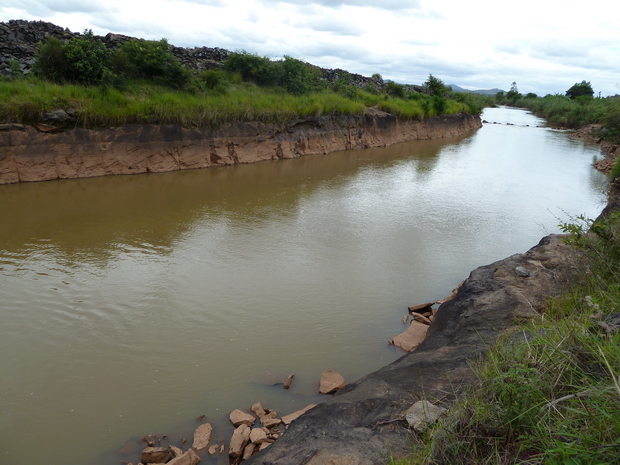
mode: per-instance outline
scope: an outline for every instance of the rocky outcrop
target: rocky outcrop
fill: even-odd
[[[184,128],[180,126],[132,125],[100,130],[77,128],[58,132],[53,126],[26,126],[14,124],[0,125],[0,184],[34,181],[182,170],[297,157],[313,154],[325,154],[336,151],[383,146],[410,140],[431,139],[463,135],[481,126],[480,118],[467,114],[444,116],[418,121],[404,122],[387,113],[369,108],[365,114],[335,117],[318,117],[301,119],[279,124],[271,124],[256,122],[238,122],[226,124],[217,129]]]
[[[462,285],[454,298],[442,304],[434,317],[426,338],[415,351],[346,387],[296,420],[278,441],[265,450],[250,457],[246,463],[254,465],[291,465],[336,463],[360,465],[384,464],[387,457],[404,455],[409,451],[412,431],[407,419],[407,411],[412,421],[410,407],[420,400],[429,400],[434,404],[448,404],[458,393],[460,386],[474,378],[469,363],[479,357],[500,334],[513,328],[516,320],[523,318],[538,318],[549,296],[560,294],[575,273],[578,260],[576,249],[564,244],[561,236],[552,235],[544,238],[527,253],[519,254],[474,270]],[[516,272],[517,266],[528,270],[530,276],[522,276]],[[423,421],[428,423],[429,417],[423,416]]]

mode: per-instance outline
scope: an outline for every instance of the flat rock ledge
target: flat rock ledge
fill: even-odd
[[[405,418],[411,406],[421,400],[439,401],[446,406],[457,396],[461,386],[474,378],[468,363],[481,355],[487,345],[494,342],[500,334],[514,326],[517,319],[538,318],[549,296],[559,295],[576,272],[579,256],[575,249],[563,243],[561,235],[549,235],[526,253],[513,255],[505,259],[474,270],[461,286],[455,296],[441,305],[427,331],[426,337],[415,350],[387,366],[347,386],[297,419],[275,443],[243,462],[249,465],[318,465],[322,464],[383,465],[390,454],[397,458],[409,452],[411,435],[416,434]]]

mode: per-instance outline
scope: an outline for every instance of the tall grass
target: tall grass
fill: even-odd
[[[581,218],[577,223],[562,225],[569,234],[568,241],[585,251],[587,259],[579,279],[561,298],[551,301],[541,320],[522,326],[519,332],[503,340],[491,349],[485,359],[474,366],[479,380],[451,407],[449,416],[431,431],[420,437],[412,459],[393,463],[430,464],[515,464],[578,465],[619,463],[620,445],[620,214],[614,213],[606,220],[594,222]]]
[[[294,95],[281,88],[260,87],[250,83],[235,82],[225,87],[220,86],[216,89],[203,89],[197,88],[181,91],[168,88],[146,81],[130,81],[120,90],[112,87],[71,84],[59,84],[34,78],[21,80],[0,81],[0,121],[10,123],[24,123],[29,124],[39,122],[41,113],[60,108],[77,110],[77,120],[71,124],[83,127],[95,128],[137,123],[166,124],[177,124],[187,127],[217,127],[226,122],[241,121],[282,122],[301,117],[352,115],[363,114],[367,106],[376,106],[403,119],[409,120],[445,114],[469,111],[467,104],[446,99],[443,107],[435,106],[431,97],[420,100],[400,99],[358,91],[353,99],[330,90]]]

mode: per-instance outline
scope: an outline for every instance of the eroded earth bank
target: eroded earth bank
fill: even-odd
[[[402,122],[390,114],[369,108],[364,115],[310,118],[279,124],[248,122],[228,123],[217,129],[189,129],[178,126],[133,125],[97,130],[77,128],[68,130],[59,130],[50,125],[29,126],[14,124],[0,125],[0,184],[153,172],[161,172],[289,158],[361,148],[388,146],[399,142],[459,136],[481,127],[480,117],[467,114],[436,117],[418,121]]]

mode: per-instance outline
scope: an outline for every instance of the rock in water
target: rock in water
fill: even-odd
[[[241,424],[234,432],[231,438],[229,449],[229,455],[234,458],[240,457],[241,456],[248,441],[250,436],[251,430],[249,426],[245,424]]]
[[[164,447],[148,447],[142,450],[141,459],[142,463],[146,464],[151,463],[165,463],[169,461],[172,455],[169,449]]]
[[[206,423],[199,426],[194,433],[193,445],[191,446],[195,449],[199,451],[207,447],[211,439],[213,429],[211,425]]]
[[[333,393],[343,388],[346,384],[344,378],[338,373],[334,369],[329,369],[322,373],[322,376],[320,382],[319,392],[325,394]]]
[[[250,414],[237,409],[230,413],[230,420],[233,426],[237,427],[242,424],[244,424],[248,426],[252,426],[255,421],[255,417]]]
[[[403,350],[410,352],[416,349],[422,341],[426,338],[426,334],[429,327],[428,325],[413,321],[407,329],[407,330],[395,337],[390,342]]]

